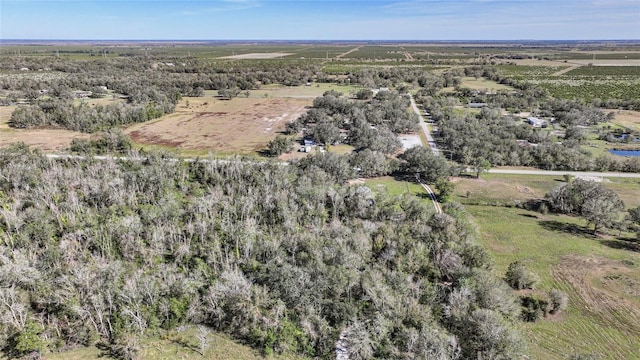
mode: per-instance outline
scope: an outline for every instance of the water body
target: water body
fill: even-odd
[[[640,157],[640,150],[609,150],[610,153],[615,155],[624,156],[636,156]]]

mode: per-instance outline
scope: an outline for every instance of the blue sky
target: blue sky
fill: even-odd
[[[141,39],[192,40],[279,40],[510,40],[533,39],[537,40],[592,39],[640,39],[640,0],[408,0],[400,1],[376,0],[372,1],[354,0],[333,1],[329,0],[306,0],[286,1],[272,0],[162,1],[140,0],[127,1],[111,0],[0,0],[0,39],[107,39],[130,40]]]

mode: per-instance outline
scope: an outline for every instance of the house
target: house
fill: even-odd
[[[309,139],[305,139],[303,140],[303,144],[306,148],[306,146],[313,147],[311,146],[315,146],[318,144],[314,141]]]
[[[536,117],[528,117],[526,122],[534,127],[542,127],[545,125],[545,121]]]

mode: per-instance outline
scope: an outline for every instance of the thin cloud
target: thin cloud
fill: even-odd
[[[204,8],[196,9],[184,10],[179,13],[186,16],[193,16],[198,15],[204,13],[213,13],[228,12],[246,10],[263,6],[262,5],[261,2],[256,0],[222,0],[216,2],[216,6],[202,7]]]

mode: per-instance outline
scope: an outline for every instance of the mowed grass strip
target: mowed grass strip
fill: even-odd
[[[365,184],[373,190],[375,191],[383,188],[388,194],[395,196],[400,196],[406,194],[414,195],[426,198],[426,192],[420,185],[413,182],[403,181],[399,181],[390,176],[385,176],[381,177],[371,178],[365,180]]]

